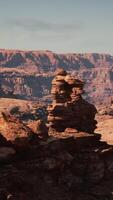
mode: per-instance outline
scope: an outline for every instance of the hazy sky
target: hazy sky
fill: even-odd
[[[0,0],[0,48],[16,49],[45,50],[51,50],[55,52],[88,52],[111,53],[113,56],[113,0]]]

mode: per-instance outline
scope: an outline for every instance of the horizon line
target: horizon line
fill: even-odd
[[[108,55],[113,56],[113,54],[109,53],[101,52],[74,52],[76,51],[72,52],[59,52],[52,50],[44,49],[46,50],[42,49],[33,49],[35,50],[31,49],[25,49],[27,48],[23,49],[9,48],[0,48],[0,51],[11,51],[26,52],[49,52],[55,54],[63,55],[66,54],[64,55],[69,54],[93,54]]]

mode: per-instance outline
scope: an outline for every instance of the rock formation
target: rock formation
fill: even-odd
[[[36,141],[36,137],[34,132],[28,127],[19,119],[18,119],[12,115],[11,115],[7,113],[0,113],[0,132],[2,136],[0,139],[1,139],[1,142],[3,142],[3,138],[8,142],[6,143],[5,144],[6,147],[7,143],[15,148],[20,151],[26,149],[30,147],[30,144],[34,136]],[[37,138],[38,140],[38,135]]]
[[[73,128],[79,131],[84,131],[89,133],[93,133],[96,127],[96,119],[95,121],[96,108],[91,104],[84,100],[81,95],[82,95],[84,91],[83,90],[84,82],[80,80],[77,79],[69,74],[68,74],[63,70],[61,69],[56,72],[56,75],[52,82],[52,87],[51,92],[53,96],[53,104],[48,106],[48,111],[49,115],[48,116],[48,120],[51,128],[53,128],[58,131],[63,131],[67,128]]]
[[[25,138],[23,137],[28,137],[31,133],[32,135],[32,131],[27,127],[18,119],[13,116],[12,116],[7,113],[1,113],[0,120],[0,131],[5,138],[7,138],[7,140],[12,140],[12,141],[16,139],[17,138],[21,137]]]
[[[32,121],[28,123],[28,127],[37,135],[38,135],[39,138],[46,139],[48,138],[48,129],[44,122],[41,120],[35,120],[37,121]]]

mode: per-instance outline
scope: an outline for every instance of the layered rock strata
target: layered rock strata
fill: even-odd
[[[48,105],[48,113],[49,113],[48,117],[48,121],[50,125],[50,127],[55,129],[57,131],[63,131],[67,128],[73,128],[78,130],[79,131],[84,131],[89,133],[93,133],[96,127],[95,115],[97,111],[95,107],[91,104],[86,101],[82,98],[82,94],[84,93],[83,86],[84,88],[84,82],[80,80],[77,79],[69,74],[67,74],[64,70],[60,69],[56,72],[56,75],[52,82],[52,87],[51,92],[53,96],[53,100],[52,105]]]

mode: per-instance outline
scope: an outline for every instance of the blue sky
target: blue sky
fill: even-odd
[[[34,50],[50,50],[56,52],[77,52],[82,53],[86,52],[109,53],[113,55],[113,0],[0,0],[0,48],[11,49]]]

